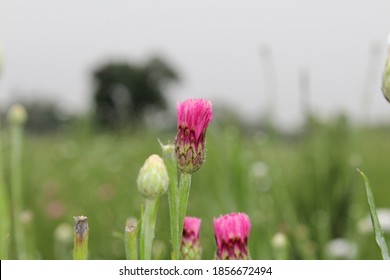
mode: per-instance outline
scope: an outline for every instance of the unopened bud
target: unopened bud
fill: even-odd
[[[138,191],[145,197],[150,199],[154,199],[163,194],[167,191],[169,183],[169,179],[166,167],[161,157],[157,155],[151,155],[145,162],[140,171],[137,179]]]
[[[217,245],[216,260],[245,260],[250,259],[249,249],[248,246],[248,242],[251,226],[250,220],[248,216],[244,213],[232,213],[225,215],[221,216],[218,218],[214,218],[214,230],[215,240]]]
[[[24,106],[23,106],[19,104],[14,104],[10,109],[8,113],[8,119],[11,124],[22,125],[27,121],[27,112]]]
[[[388,43],[388,53],[384,71],[382,81],[382,89],[384,96],[387,100],[389,103],[390,101],[390,33],[388,39],[387,45]]]
[[[184,220],[183,230],[182,237],[180,253],[181,253],[181,259],[186,260],[197,260],[201,259],[201,252],[202,250],[199,241],[199,236],[201,221],[201,219],[194,217],[185,217]]]
[[[206,131],[208,126],[212,119],[213,115],[212,105],[210,101],[203,99],[188,99],[182,103],[178,102],[177,106],[178,120],[177,126],[178,130],[175,140],[175,148],[178,167],[184,173],[191,174],[199,169],[205,160],[206,152]]]

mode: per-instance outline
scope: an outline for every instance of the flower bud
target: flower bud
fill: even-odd
[[[215,238],[217,245],[216,259],[221,260],[245,260],[250,259],[248,244],[248,240],[251,226],[249,217],[244,213],[232,213],[220,217],[214,220],[214,230]]]
[[[201,219],[193,217],[185,217],[184,221],[182,237],[181,248],[181,259],[186,260],[197,260],[201,259],[201,247],[199,243],[199,234],[201,222]]]
[[[8,113],[8,119],[11,124],[19,125],[23,125],[27,120],[27,113],[25,107],[19,104],[14,104],[10,109]]]
[[[145,162],[140,171],[137,180],[138,190],[145,198],[154,199],[163,194],[167,191],[169,183],[169,179],[166,167],[161,157],[157,155],[151,155]]]
[[[205,160],[206,138],[206,130],[213,117],[212,105],[211,102],[204,99],[189,99],[182,103],[178,102],[177,106],[178,120],[178,132],[175,141],[175,147],[178,167],[182,172],[190,174],[198,170]]]
[[[389,33],[388,42],[388,53],[384,71],[382,81],[382,89],[384,97],[386,98],[389,103],[390,101],[390,35]]]

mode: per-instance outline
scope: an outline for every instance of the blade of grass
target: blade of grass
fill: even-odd
[[[365,182],[365,185],[367,196],[370,212],[370,214],[376,238],[376,241],[381,251],[383,259],[386,260],[390,260],[388,249],[386,243],[384,236],[384,234],[379,221],[376,210],[373,194],[368,179],[364,173],[358,169],[357,169],[363,178]]]

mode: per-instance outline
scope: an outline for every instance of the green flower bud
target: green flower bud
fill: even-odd
[[[18,104],[14,104],[10,109],[8,113],[8,119],[11,124],[22,125],[27,121],[27,112],[23,105]]]
[[[161,157],[157,155],[151,155],[145,162],[140,171],[137,180],[138,190],[145,198],[154,199],[163,194],[167,191],[169,183],[169,179],[166,167]]]
[[[385,98],[390,102],[390,35],[389,33],[388,42],[388,54],[386,62],[382,80],[382,90]]]

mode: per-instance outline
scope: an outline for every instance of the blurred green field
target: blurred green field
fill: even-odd
[[[329,253],[326,248],[329,241],[342,237],[354,244],[356,250],[347,257],[354,259],[381,259],[373,232],[363,232],[360,220],[369,214],[363,180],[355,168],[359,168],[369,177],[378,208],[390,208],[389,168],[390,164],[390,127],[375,128],[351,126],[345,118],[337,118],[326,123],[311,120],[300,133],[292,135],[282,134],[270,129],[246,129],[233,125],[223,125],[216,120],[212,122],[207,134],[207,159],[201,169],[192,176],[192,184],[187,215],[201,217],[202,223],[200,240],[203,248],[203,259],[214,259],[213,217],[235,211],[244,211],[250,216],[252,224],[249,245],[252,259],[275,259],[283,257],[290,259],[323,259],[340,258]],[[55,240],[56,229],[63,223],[73,226],[73,216],[80,215],[88,216],[90,229],[90,259],[125,259],[125,251],[121,237],[126,219],[131,216],[140,217],[140,205],[143,201],[136,188],[136,180],[139,169],[150,154],[161,154],[158,138],[165,143],[174,141],[175,131],[155,132],[140,129],[135,132],[96,132],[86,129],[77,129],[69,131],[43,135],[27,134],[24,140],[23,167],[24,208],[33,211],[33,237],[38,259],[54,259],[71,258],[72,240],[62,248]],[[167,196],[163,196],[156,224],[155,258],[168,259],[170,251]],[[3,160],[5,180],[9,186],[9,142],[6,128],[3,132]],[[287,254],[281,256],[272,245],[272,239],[279,231],[287,237],[288,249]]]

